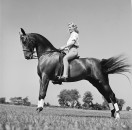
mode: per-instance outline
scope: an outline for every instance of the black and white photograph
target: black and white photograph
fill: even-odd
[[[132,130],[132,0],[0,0],[0,83],[0,130]]]

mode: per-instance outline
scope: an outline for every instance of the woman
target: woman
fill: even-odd
[[[67,81],[68,75],[68,71],[69,65],[68,61],[73,59],[77,57],[78,55],[78,50],[79,44],[78,40],[79,38],[78,34],[79,36],[79,32],[76,25],[74,23],[70,23],[69,22],[68,27],[70,34],[70,38],[68,40],[66,45],[60,48],[62,50],[64,50],[68,49],[68,53],[65,55],[63,59],[64,69],[62,77],[60,77],[60,80],[63,81]]]

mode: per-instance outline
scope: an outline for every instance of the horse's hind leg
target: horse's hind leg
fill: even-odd
[[[117,103],[116,98],[114,93],[110,87],[109,82],[108,84],[108,79],[103,81],[104,82],[99,82],[99,80],[91,79],[93,80],[89,80],[98,90],[104,97],[107,101],[109,104],[109,106],[111,111],[111,115],[113,118],[116,110],[116,115],[115,116],[116,118],[120,118],[119,113],[119,108]]]
[[[117,118],[115,119],[120,118],[119,111],[119,109],[116,98],[114,93],[110,87],[110,85],[108,84],[102,84],[104,83],[100,84],[100,87],[96,88],[101,92],[99,93],[103,93],[102,94],[105,98],[109,104],[109,105],[111,112],[111,116]],[[115,113],[116,111],[116,115],[114,115]]]
[[[114,105],[108,95],[107,97],[105,94],[102,94],[108,103],[109,107],[111,111],[111,117],[115,117],[115,110]]]

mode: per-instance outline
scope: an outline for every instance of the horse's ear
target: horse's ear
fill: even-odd
[[[26,34],[24,30],[24,29],[21,28],[21,31],[23,35],[27,35]]]

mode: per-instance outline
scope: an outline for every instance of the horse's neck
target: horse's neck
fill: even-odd
[[[52,50],[51,48],[45,46],[39,45],[36,47],[36,51],[38,58],[45,53]]]
[[[55,48],[46,38],[39,34],[35,34],[36,38],[36,50],[38,58],[45,53],[51,51],[55,51],[59,50]]]
[[[52,51],[55,51],[57,49],[55,48],[51,45],[49,44],[51,43],[46,43],[47,41],[45,43],[39,42],[37,43],[36,50],[38,58],[45,53]]]

